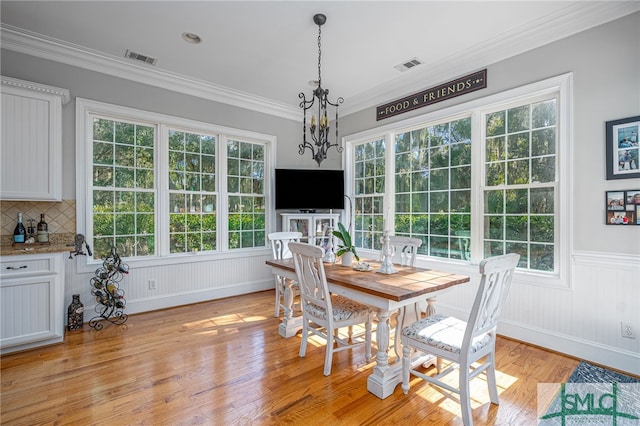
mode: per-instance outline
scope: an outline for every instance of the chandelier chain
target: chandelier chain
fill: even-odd
[[[321,87],[321,27],[319,24],[318,29],[318,86]]]

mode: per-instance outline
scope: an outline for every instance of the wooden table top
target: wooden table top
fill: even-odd
[[[366,260],[372,266],[372,270],[364,272],[355,270],[351,267],[342,266],[338,263],[333,264],[327,263],[323,264],[328,282],[398,302],[445,289],[452,286],[462,284],[470,281],[470,277],[437,270],[406,266],[393,265],[398,272],[393,274],[384,274],[376,272],[380,265],[379,261]],[[293,258],[278,260],[269,260],[265,262],[270,266],[295,272]]]

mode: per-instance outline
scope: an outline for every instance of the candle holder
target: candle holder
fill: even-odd
[[[383,233],[383,243],[382,252],[383,256],[381,266],[376,272],[386,274],[390,274],[397,273],[397,271],[394,267],[392,261],[392,249],[390,241],[389,231],[385,230]]]
[[[327,248],[324,255],[322,259],[324,263],[335,263],[336,259],[336,255],[333,248],[333,228],[330,224],[327,228],[326,236],[327,240]]]

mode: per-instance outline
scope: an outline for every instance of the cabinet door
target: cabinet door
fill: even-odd
[[[328,250],[329,245],[329,241],[330,235],[328,235],[329,230],[328,229],[331,224],[331,220],[329,216],[315,216],[314,219],[314,229],[317,230],[315,239],[314,244],[322,247],[323,249]],[[333,226],[336,226],[334,220]]]
[[[317,215],[313,217],[313,227],[316,231],[316,234],[313,243],[314,244],[321,247],[326,251],[330,249],[330,244],[332,243],[333,237],[329,232],[329,227],[332,226],[335,230],[338,223],[338,219],[339,215],[332,215],[325,214],[321,215]]]
[[[2,82],[1,107],[2,124],[0,146],[1,169],[0,174],[0,199],[11,200],[44,200],[61,201],[62,164],[61,142],[61,97],[46,91],[46,86],[3,77]]]
[[[0,344],[2,354],[43,345],[61,342],[64,337],[64,299],[64,253],[59,253],[5,256],[0,260]]]
[[[310,222],[309,218],[302,218],[290,217],[287,218],[288,226],[288,231],[293,232],[301,232],[303,241],[307,241],[310,234]]]
[[[58,294],[60,290],[59,275],[44,275],[31,277],[4,279],[0,285],[0,305],[2,313],[2,323],[0,327],[0,343],[3,353],[13,350],[23,349],[49,343],[62,342],[63,334],[63,325],[60,310]]]

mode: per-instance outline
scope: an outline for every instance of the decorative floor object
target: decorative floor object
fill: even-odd
[[[568,383],[640,383],[640,378],[637,378],[626,375],[601,367],[593,365],[584,361],[581,361],[568,380]]]
[[[590,424],[623,426],[624,425],[640,425],[640,378],[624,374],[585,362],[581,361],[566,383],[539,383],[538,388],[539,407],[538,426],[553,426],[558,425],[565,426]],[[545,410],[541,402],[545,394],[553,395],[552,401]]]
[[[91,294],[96,297],[97,303],[95,309],[98,314],[88,322],[91,327],[96,330],[101,330],[103,327],[103,321],[108,321],[117,325],[124,324],[128,318],[127,314],[123,313],[126,303],[124,296],[124,290],[120,288],[119,284],[125,274],[128,274],[129,268],[127,264],[122,261],[114,246],[109,255],[104,259],[102,267],[97,269],[94,277],[90,279],[91,287]]]

